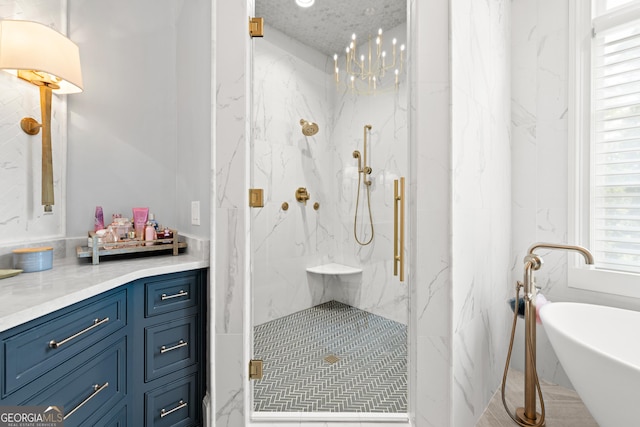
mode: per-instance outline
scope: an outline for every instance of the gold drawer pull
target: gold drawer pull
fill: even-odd
[[[180,290],[179,293],[171,295],[163,294],[161,295],[161,299],[162,301],[185,296],[188,296],[188,292],[184,291],[185,290]]]
[[[49,342],[48,346],[53,349],[56,349],[70,341],[91,330],[109,321],[109,316],[101,320],[94,318],[93,324],[85,329],[59,342],[52,340]]]
[[[180,340],[179,343],[171,347],[167,347],[163,345],[160,350],[160,353],[163,354],[170,351],[175,350],[179,348],[184,347],[188,345],[188,343],[183,340]]]
[[[168,415],[172,413],[188,406],[188,403],[183,401],[184,400],[180,400],[177,406],[174,408],[167,411],[163,408],[160,412],[160,417],[163,418]]]
[[[78,410],[87,403],[99,393],[103,390],[108,387],[109,383],[105,382],[101,387],[97,384],[93,385],[93,393],[89,396],[63,417],[63,420],[65,420]]]

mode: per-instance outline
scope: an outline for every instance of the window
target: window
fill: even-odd
[[[574,54],[571,60],[573,88],[571,97],[575,105],[570,127],[576,155],[573,174],[576,179],[570,191],[574,191],[572,214],[575,224],[572,239],[580,242],[590,248],[596,260],[596,269],[580,268],[579,264],[569,266],[570,286],[640,297],[640,180],[640,0],[593,0],[590,8],[585,0],[574,0],[570,12],[575,19],[571,33],[570,51]]]

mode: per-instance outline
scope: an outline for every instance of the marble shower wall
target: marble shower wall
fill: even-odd
[[[3,244],[19,243],[63,237],[65,233],[66,167],[67,137],[66,131],[67,111],[66,95],[54,95],[52,101],[52,117],[51,130],[55,204],[52,214],[44,214],[41,202],[41,133],[34,136],[27,135],[20,127],[20,120],[24,117],[32,117],[41,122],[39,91],[37,87],[5,72],[0,72],[0,162],[0,232]],[[18,1],[0,2],[0,18],[5,19],[28,20],[39,22],[66,34],[67,0],[30,0]]]
[[[403,176],[407,178],[407,193],[409,193],[407,83],[403,75],[397,91],[385,91],[370,95],[358,95],[342,90],[338,92],[334,106],[335,117],[334,136],[336,147],[333,163],[333,176],[337,186],[335,190],[337,196],[335,217],[339,220],[334,225],[342,258],[339,263],[364,268],[359,283],[342,281],[335,287],[342,295],[337,299],[362,309],[405,324],[408,324],[408,280],[402,283],[393,275],[394,215],[394,180]],[[354,219],[358,188],[357,160],[351,154],[357,149],[364,155],[364,125],[371,125],[372,129],[367,137],[367,163],[372,169],[369,193],[373,223],[373,239],[369,245],[362,246],[357,243],[354,236]],[[361,177],[357,225],[358,239],[363,243],[371,237],[367,190]],[[398,45],[406,43],[407,25],[401,25],[384,32],[384,40],[389,41],[397,37]],[[336,86],[332,80],[331,87]]]
[[[406,83],[402,82],[400,91],[368,95],[357,95],[336,88],[332,73],[333,60],[268,27],[268,37],[254,41],[252,163],[252,187],[265,188],[265,207],[251,210],[252,230],[254,324],[258,324],[334,299],[406,324],[408,303],[406,286],[392,277],[393,229],[393,179],[407,173],[407,116]],[[356,244],[353,235],[355,204],[358,185],[357,162],[352,155],[353,149],[363,151],[363,127],[366,123],[374,126],[368,141],[368,162],[372,167],[371,203],[375,234],[372,244],[362,247]],[[342,276],[307,274],[306,267],[333,262],[364,268],[362,274]],[[361,241],[370,236],[366,189],[361,182],[358,230]],[[320,130],[315,136],[307,137],[302,134],[299,122],[301,118],[318,123]],[[306,187],[312,197],[306,205],[296,201],[294,194],[297,187]],[[386,33],[387,38],[398,37],[401,43],[405,41],[406,25]],[[283,201],[289,204],[288,211],[281,208]],[[315,202],[321,203],[318,211],[312,207]]]
[[[264,208],[251,209],[251,251],[253,258],[253,270],[252,275],[254,324],[260,324],[327,301],[332,300],[330,283],[306,272],[306,268],[325,263],[331,258],[339,257],[335,245],[333,209],[335,202],[335,180],[330,168],[334,147],[332,138],[333,104],[334,91],[328,90],[327,83],[328,75],[324,72],[325,56],[267,26],[268,37],[254,41],[253,76],[253,120],[250,170],[252,175],[252,187],[264,189]],[[302,134],[300,119],[318,123],[319,133],[309,137]],[[305,187],[311,195],[306,203],[296,201],[295,194],[298,187]],[[289,204],[288,211],[281,208],[283,201]],[[312,205],[320,202],[320,210],[314,210]]]

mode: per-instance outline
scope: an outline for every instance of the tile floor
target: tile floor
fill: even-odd
[[[546,427],[599,427],[590,414],[575,391],[543,381],[542,388],[546,411]],[[511,419],[503,407],[500,389],[497,390],[476,427],[518,427]],[[508,377],[506,400],[512,412],[516,407],[523,405],[523,389],[524,377],[521,371],[511,370]]]
[[[265,362],[263,379],[253,382],[255,411],[298,412],[369,412],[402,413],[407,412],[407,326],[336,301],[331,301],[255,327],[254,342],[254,355]]]

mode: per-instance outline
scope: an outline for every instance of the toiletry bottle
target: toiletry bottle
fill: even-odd
[[[94,225],[94,232],[100,230],[104,229],[104,221],[103,210],[101,206],[96,206],[95,212]]]
[[[148,218],[148,222],[152,224],[156,232],[156,234],[159,230],[159,225],[157,221],[156,222],[155,217],[153,213],[149,213]]]
[[[146,225],[145,230],[145,239],[146,243],[145,244],[146,246],[150,246],[154,244],[154,242],[153,241],[157,239],[157,234],[155,229],[150,220]]]

